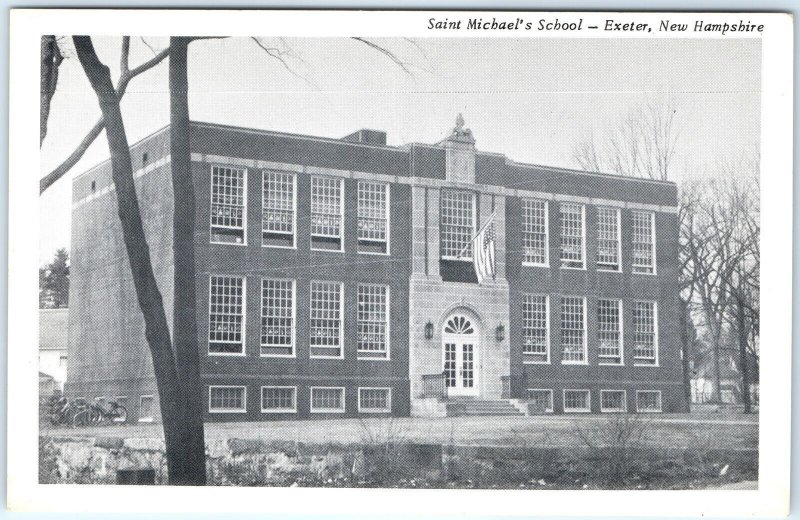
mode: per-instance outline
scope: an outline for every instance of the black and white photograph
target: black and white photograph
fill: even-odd
[[[297,27],[314,13],[259,12],[257,16],[287,16],[285,24],[225,31],[237,13],[221,12],[218,32],[207,32],[213,13],[194,13],[204,24],[148,29],[135,19],[88,31],[67,16],[62,31],[41,32],[27,55],[38,56],[39,174],[24,173],[37,226],[27,225],[30,263],[38,266],[38,308],[25,335],[29,373],[39,373],[25,412],[35,433],[36,490],[91,489],[104,485],[145,494],[148,486],[228,488],[360,488],[366,490],[500,490],[530,502],[553,491],[624,490],[714,490],[782,496],[782,471],[764,449],[788,449],[789,378],[790,314],[771,314],[761,359],[761,226],[765,184],[791,186],[791,149],[763,136],[792,122],[766,123],[771,113],[791,111],[791,97],[764,97],[776,89],[790,96],[792,82],[774,83],[765,57],[769,31],[778,26],[790,56],[791,18],[778,14],[405,12],[394,30],[365,30],[373,16],[385,28],[398,13],[336,13],[353,24]],[[770,280],[790,275],[791,234],[769,238]],[[33,113],[25,111],[26,135],[33,136]],[[771,305],[791,305],[784,290]],[[779,196],[771,207],[792,212]]]

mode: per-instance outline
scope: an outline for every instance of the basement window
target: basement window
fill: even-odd
[[[295,248],[296,208],[296,175],[289,173],[264,170],[262,174],[263,193],[262,198],[262,246]]]
[[[312,250],[332,251],[343,252],[342,227],[344,210],[343,187],[343,179],[338,179],[327,177],[311,177],[311,222],[310,229]]]
[[[246,413],[246,387],[242,386],[209,386],[209,413]]]
[[[246,213],[246,173],[244,169],[226,167],[212,166],[211,196],[211,214],[210,218],[211,232],[211,243],[245,245]]]
[[[359,413],[382,413],[391,412],[391,388],[359,388]]]
[[[625,390],[601,390],[601,412],[623,412],[627,411],[626,394]]]
[[[564,412],[591,412],[590,403],[590,390],[564,390]]]
[[[528,389],[529,410],[533,413],[553,413],[553,391],[550,389]]]
[[[151,395],[144,395],[140,397],[138,422],[153,422],[154,418],[154,397]]]
[[[345,389],[342,387],[311,387],[310,392],[310,412],[315,413],[343,413],[345,410]]]
[[[296,387],[282,386],[265,386],[261,388],[261,413],[294,413],[297,411],[296,402],[296,397],[297,391]]]
[[[661,391],[651,391],[637,391],[636,395],[637,403],[637,412],[662,412],[662,406]]]

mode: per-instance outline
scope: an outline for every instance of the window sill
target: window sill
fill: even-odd
[[[265,354],[261,353],[259,357],[264,358],[276,358],[293,359],[297,357],[296,354],[285,354],[287,355],[279,354]]]
[[[387,257],[391,256],[391,254],[387,252],[387,253],[374,252],[358,251],[357,250],[357,254],[363,255],[376,256],[383,256]]]
[[[564,413],[591,413],[591,409],[568,409],[564,408]]]
[[[263,244],[263,242],[261,246],[262,248],[275,249],[296,250],[297,250],[297,246],[285,246],[275,245]]]
[[[652,276],[657,276],[657,273],[655,272],[649,273],[645,272],[641,272],[633,271],[631,273],[635,275]]]
[[[314,252],[318,252],[331,253],[341,254],[345,252],[344,249],[335,250],[331,249],[322,249],[311,247],[310,246],[310,251]]]
[[[339,356],[324,356],[316,355],[317,356],[311,355],[310,354],[309,359],[318,359],[339,360],[343,360],[344,356],[343,355]]]
[[[209,413],[245,413],[248,411],[245,409],[209,409]]]
[[[641,410],[637,408],[636,412],[639,413],[663,413],[662,409],[654,410]]]
[[[150,423],[154,422],[154,419],[151,417],[147,418],[141,418],[136,422],[143,423]]]
[[[551,264],[547,263],[534,263],[522,262],[522,266],[529,267],[538,267],[549,268]]]
[[[622,409],[602,409],[601,407],[601,413],[626,413],[627,411],[628,410]]]
[[[544,361],[526,360],[523,359],[523,364],[536,365],[549,365],[551,364],[549,360],[548,361]]]
[[[345,413],[345,409],[312,409],[311,408],[310,413]]]
[[[643,364],[634,362],[633,365],[635,367],[647,367],[658,368],[659,366],[659,364]]]
[[[387,361],[391,361],[391,358],[387,357],[383,358],[374,357],[358,357],[357,355],[357,361],[379,361],[383,362]]]
[[[246,242],[241,243],[231,242],[220,242],[210,241],[209,244],[212,245],[217,245],[232,246],[243,247],[248,246]]]
[[[562,359],[561,364],[564,365],[581,365],[585,366],[588,365],[588,361],[563,361]]]
[[[359,408],[358,412],[360,413],[369,414],[380,414],[391,413],[391,409],[363,409]]]
[[[231,357],[246,357],[246,353],[245,352],[237,353],[230,353],[210,352],[209,350],[208,355],[210,356]]]
[[[297,409],[265,409],[261,408],[261,413],[270,414],[282,414],[297,413]]]
[[[618,363],[602,362],[598,362],[598,366],[614,366],[623,367],[626,365],[623,363]]]

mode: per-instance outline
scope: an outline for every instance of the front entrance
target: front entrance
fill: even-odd
[[[447,321],[443,333],[443,370],[448,396],[473,396],[478,395],[478,383],[477,379],[478,371],[477,357],[478,351],[478,335],[469,318],[462,315],[454,315]]]

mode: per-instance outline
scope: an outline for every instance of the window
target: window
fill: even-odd
[[[337,282],[326,282],[312,281],[310,295],[311,299],[310,312],[310,357],[343,357],[341,342],[342,322],[342,285]]]
[[[622,300],[612,300],[598,299],[597,315],[598,323],[597,327],[598,335],[598,355],[600,364],[623,364],[622,333],[621,321],[622,311]]]
[[[154,418],[154,397],[151,395],[144,395],[140,397],[138,421],[141,422],[153,422]]]
[[[661,391],[637,391],[636,394],[637,408],[637,412],[662,412],[662,406]]]
[[[209,315],[209,354],[244,355],[243,341],[244,303],[245,282],[243,278],[230,276],[211,276],[210,280]]]
[[[261,335],[261,356],[294,356],[295,284],[294,280],[268,279],[262,279]]]
[[[359,388],[359,412],[366,413],[372,413],[391,412],[391,388]]]
[[[296,178],[294,174],[283,172],[264,170],[262,174],[262,246],[295,247],[296,209]]]
[[[529,402],[528,406],[530,413],[549,413],[553,412],[553,391],[549,389],[528,389],[528,398]]]
[[[584,235],[584,228],[585,206],[579,204],[563,203],[560,207],[561,239],[561,266],[567,268],[576,268],[581,269],[585,268],[584,247],[585,236]]]
[[[212,171],[211,194],[211,243],[246,244],[245,230],[246,226],[246,193],[245,170],[236,168],[213,166]]]
[[[585,299],[577,297],[563,297],[561,301],[561,331],[562,363],[586,363],[585,310]]]
[[[601,412],[623,412],[627,411],[626,396],[626,392],[622,390],[601,390]]]
[[[311,387],[311,401],[310,410],[312,413],[317,412],[324,412],[341,413],[345,411],[345,398],[344,400],[345,389],[341,387]]]
[[[343,180],[326,177],[311,177],[311,248],[319,250],[342,251],[343,247],[342,235],[343,205]]]
[[[296,387],[269,386],[261,387],[261,413],[296,413]]]
[[[128,400],[127,396],[119,396],[115,398],[115,402],[121,407],[125,409],[125,413],[113,418],[113,422],[126,422],[128,418],[127,411],[128,404]]]
[[[598,208],[598,235],[597,270],[620,271],[621,266],[620,259],[620,210],[612,208]]]
[[[370,358],[387,359],[389,355],[388,346],[389,342],[388,331],[389,327],[388,316],[388,301],[389,287],[382,285],[360,284],[358,288],[358,309],[357,313],[358,339],[358,358]]]
[[[542,200],[522,199],[522,217],[523,263],[534,265],[549,265],[548,250],[548,202]]]
[[[634,364],[639,365],[658,365],[656,326],[657,314],[655,302],[641,301],[634,301],[633,306],[634,356]]]
[[[446,259],[472,261],[472,250],[471,241],[475,232],[475,203],[473,194],[468,192],[448,190],[442,190],[440,209],[441,213],[440,222],[440,237],[441,257]]]
[[[654,213],[650,212],[636,211],[632,211],[632,254],[633,260],[632,271],[636,273],[655,274],[655,228]]]
[[[67,361],[68,359],[67,355],[60,355],[58,364],[59,368],[63,368],[67,366]]]
[[[242,413],[246,412],[246,387],[242,386],[209,386],[209,413]]]
[[[549,312],[548,297],[544,295],[533,295],[527,294],[523,296],[522,325],[523,360],[527,363],[549,363],[549,358]]]
[[[389,185],[375,182],[358,181],[358,252],[363,253],[387,254],[389,239],[389,215],[388,211],[389,205]]]
[[[590,390],[564,390],[564,412],[591,412],[590,403]]]

